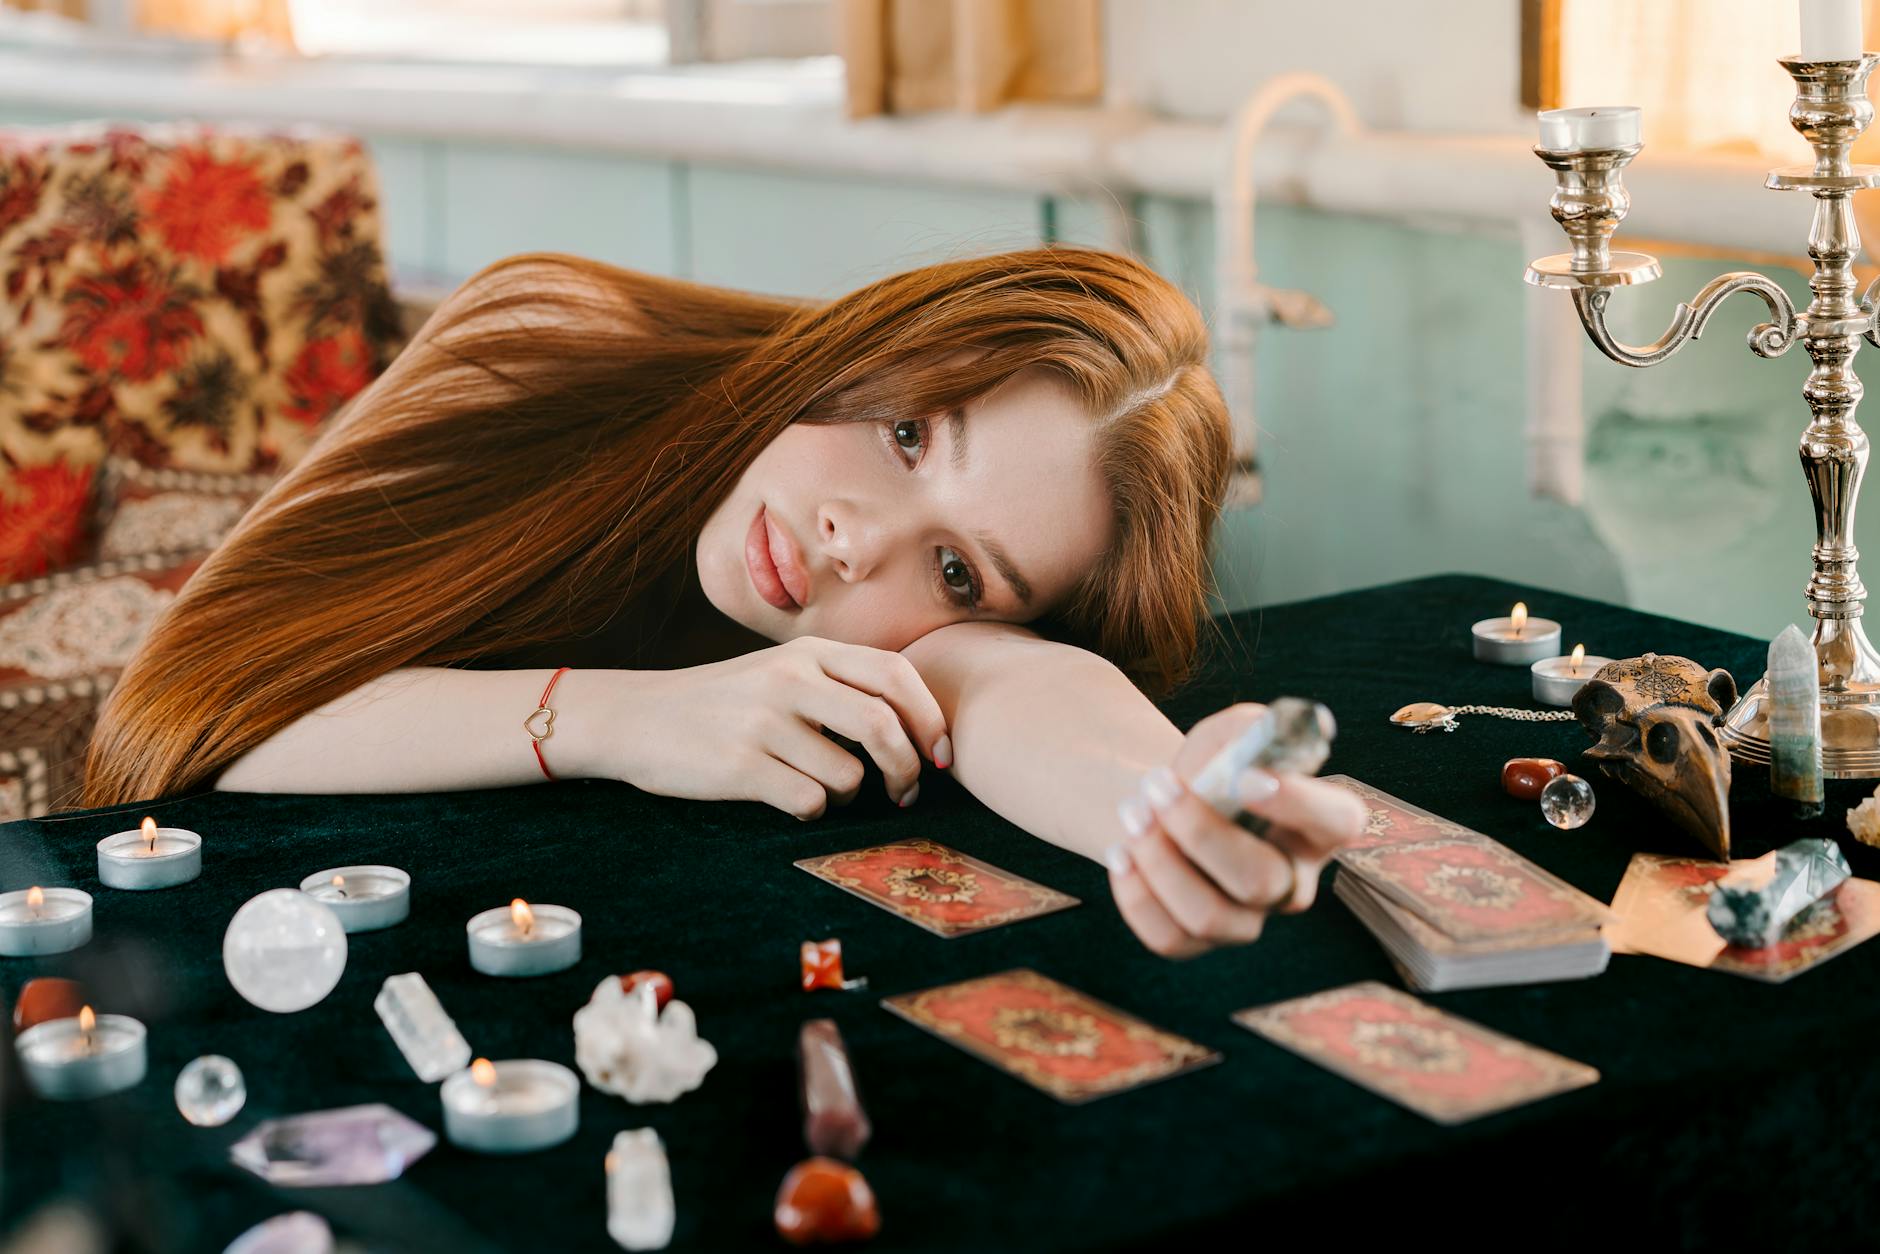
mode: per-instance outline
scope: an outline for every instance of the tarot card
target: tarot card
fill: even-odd
[[[1607,931],[1616,952],[1641,953],[1772,983],[1783,982],[1880,933],[1880,882],[1850,878],[1827,898],[1794,919],[1778,943],[1757,949],[1726,944],[1710,924],[1705,912],[1714,883],[1745,860],[1724,864],[1708,859],[1635,854],[1614,897],[1613,910],[1616,920]]]
[[[1442,1124],[1456,1124],[1597,1082],[1600,1074],[1593,1068],[1524,1043],[1425,1004],[1384,984],[1367,981],[1265,1007],[1245,1009],[1232,1016],[1239,1025],[1345,1078]]]
[[[1480,835],[1464,834],[1338,850],[1337,861],[1382,896],[1420,916],[1453,939],[1466,942],[1598,928],[1610,918],[1605,906],[1500,844]]]
[[[1355,793],[1367,809],[1366,831],[1347,848],[1358,848],[1451,835],[1481,836],[1466,827],[1403,801],[1349,776],[1335,775],[1322,777],[1328,781],[1342,784]]]
[[[1029,969],[1017,969],[882,1000],[882,1007],[1069,1104],[1079,1104],[1220,1061],[1220,1055],[1194,1042],[1158,1028]]]
[[[1076,898],[1005,871],[933,841],[917,839],[795,861],[793,865],[947,939],[1040,916],[1082,904]]]

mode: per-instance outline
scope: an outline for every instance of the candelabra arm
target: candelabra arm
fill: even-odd
[[[1700,337],[1717,307],[1728,297],[1740,291],[1758,295],[1769,308],[1771,319],[1752,328],[1746,337],[1750,350],[1762,358],[1781,356],[1794,343],[1796,335],[1796,313],[1792,300],[1778,283],[1756,272],[1733,272],[1719,276],[1703,287],[1692,302],[1678,304],[1668,331],[1648,345],[1634,347],[1620,343],[1607,328],[1605,318],[1612,288],[1585,286],[1573,288],[1574,305],[1589,336],[1606,356],[1621,364],[1634,367],[1649,367],[1668,359],[1689,341]]]

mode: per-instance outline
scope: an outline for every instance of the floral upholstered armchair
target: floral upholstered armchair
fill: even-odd
[[[152,621],[241,514],[312,444],[328,415],[377,376],[400,342],[400,315],[388,292],[374,171],[360,142],[343,136],[164,126],[99,126],[0,132],[0,822],[76,803],[86,746],[100,703]]]

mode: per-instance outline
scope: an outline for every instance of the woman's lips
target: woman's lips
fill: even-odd
[[[761,506],[747,533],[745,548],[747,568],[753,587],[764,601],[776,608],[788,611],[800,609],[807,591],[799,555],[788,535],[769,518],[767,509]]]

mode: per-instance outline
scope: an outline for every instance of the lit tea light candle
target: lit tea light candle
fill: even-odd
[[[332,909],[347,934],[388,928],[402,922],[408,917],[410,876],[398,868],[379,865],[360,865],[325,870],[306,877],[299,885],[301,890]]]
[[[568,1141],[578,1129],[579,1079],[566,1067],[543,1060],[512,1060],[493,1063],[480,1057],[467,1069],[446,1078],[440,1089],[446,1137],[460,1148],[491,1154],[521,1153],[547,1148]]]
[[[1571,655],[1545,658],[1533,663],[1531,669],[1533,697],[1538,701],[1555,706],[1569,706],[1581,687],[1612,659],[1604,657],[1587,655],[1583,645],[1576,645]]]
[[[92,936],[92,897],[80,889],[33,887],[0,895],[0,956],[25,956],[63,953],[85,945]]]
[[[27,1029],[16,1038],[15,1045],[28,1085],[42,1097],[52,1100],[82,1100],[118,1092],[138,1084],[147,1072],[146,1029],[137,1019],[118,1015],[96,1016],[90,1006],[83,1006],[77,1017],[50,1020]]]
[[[507,908],[490,909],[471,918],[467,925],[470,963],[475,970],[492,976],[519,977],[549,974],[572,967],[581,957],[581,916],[574,911],[557,905],[532,905],[517,897]]]
[[[132,890],[160,889],[196,880],[201,870],[201,838],[196,832],[175,828],[159,828],[153,818],[145,817],[139,830],[116,833],[101,840],[96,847],[100,880],[108,887]]]
[[[1557,654],[1560,648],[1561,626],[1552,620],[1530,617],[1525,603],[1517,602],[1507,617],[1484,619],[1472,625],[1475,659],[1497,664],[1527,666],[1541,659]]]

